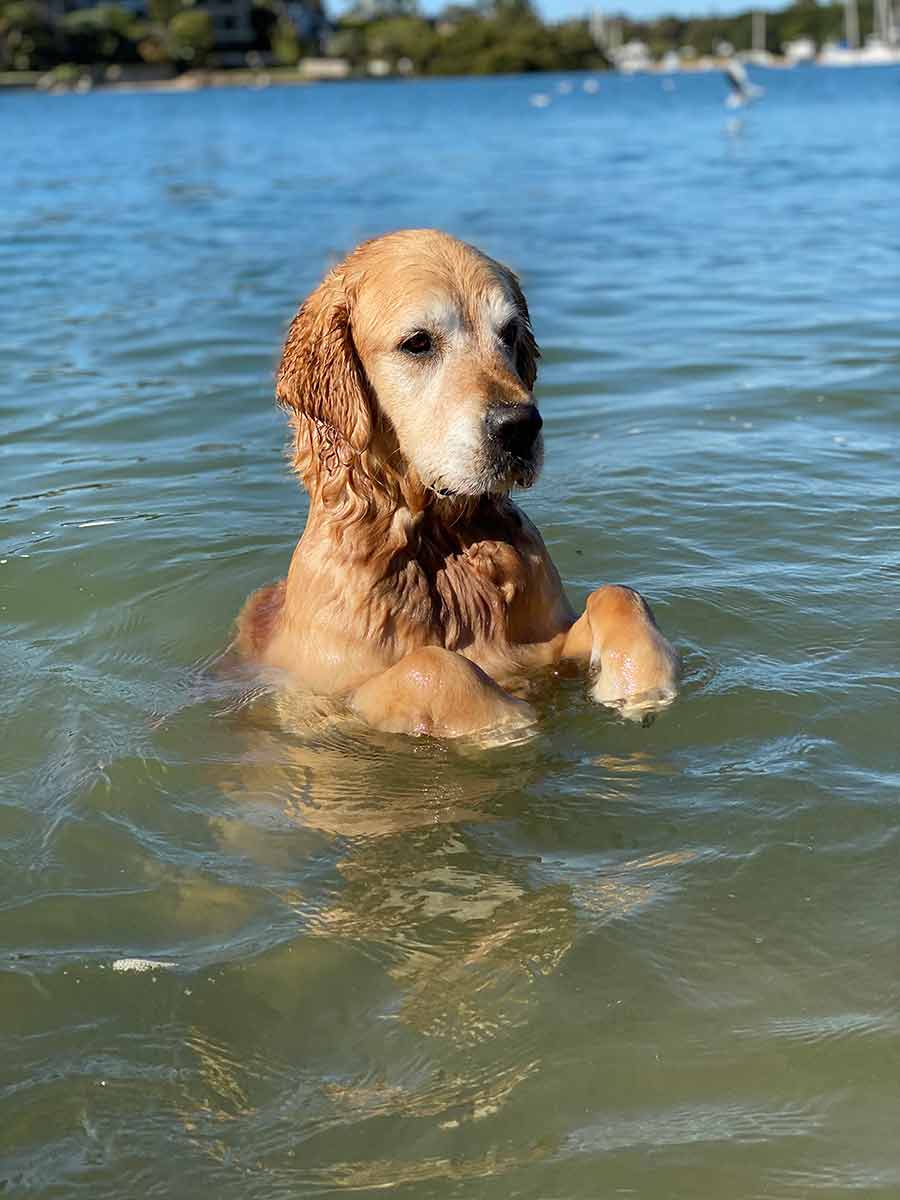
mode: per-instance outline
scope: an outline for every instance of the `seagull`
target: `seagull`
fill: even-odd
[[[726,99],[726,105],[731,108],[743,107],[764,93],[764,89],[750,82],[744,65],[739,60],[729,59],[723,69],[726,78],[732,90]]]

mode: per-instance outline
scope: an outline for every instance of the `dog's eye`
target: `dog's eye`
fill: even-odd
[[[426,354],[433,349],[433,342],[431,336],[426,332],[421,330],[412,334],[401,343],[399,349],[406,353],[418,356]]]
[[[516,343],[518,334],[518,327],[516,321],[510,321],[500,330],[499,335],[500,340],[508,350],[512,350]]]

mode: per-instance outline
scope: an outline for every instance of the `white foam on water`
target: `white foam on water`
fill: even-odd
[[[173,961],[161,960],[154,960],[142,958],[123,958],[115,960],[112,964],[112,970],[119,972],[132,972],[143,973],[155,970],[166,970],[175,968],[177,964]]]

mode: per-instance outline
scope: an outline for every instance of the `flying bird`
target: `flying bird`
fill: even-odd
[[[726,62],[723,71],[731,89],[726,101],[726,105],[731,108],[743,107],[763,94],[764,89],[750,82],[748,75],[743,63],[735,59],[731,59]]]

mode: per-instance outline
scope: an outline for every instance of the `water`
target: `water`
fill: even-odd
[[[421,1200],[899,1196],[898,743],[898,204],[900,77],[894,70],[768,73],[766,98],[729,131],[721,78],[601,79],[599,94],[556,95],[556,79],[475,80],[169,95],[3,96],[0,600],[3,734],[0,818],[0,1191],[22,1197],[284,1198],[392,1193]],[[539,394],[548,432],[545,478],[526,500],[576,601],[605,579],[641,587],[687,658],[689,682],[682,699],[648,730],[616,722],[569,683],[548,702],[537,741],[484,754],[388,737],[353,743],[326,728],[291,734],[265,692],[204,676],[246,594],[284,571],[306,507],[285,466],[271,378],[287,318],[330,261],[365,235],[425,223],[463,235],[521,271],[544,355]],[[148,971],[112,969],[122,957],[164,962]],[[538,88],[557,96],[542,110],[527,103]]]

